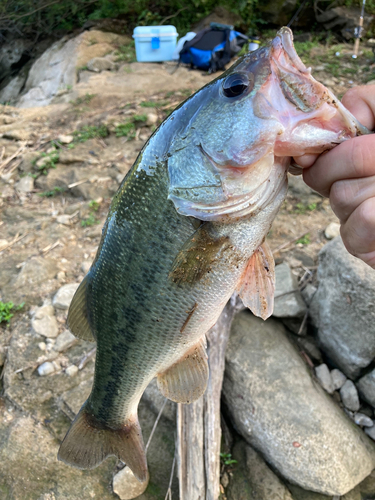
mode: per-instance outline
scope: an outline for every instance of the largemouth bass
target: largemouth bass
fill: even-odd
[[[272,313],[274,288],[274,260],[265,238],[287,192],[287,173],[291,157],[311,153],[320,153],[355,135],[367,132],[326,87],[315,80],[296,54],[290,29],[282,28],[269,46],[243,56],[228,70],[188,99],[165,120],[148,141],[113,199],[96,257],[89,272],[77,290],[69,310],[68,325],[76,337],[97,341],[95,375],[91,394],[76,417],[59,450],[59,460],[83,469],[95,468],[109,455],[115,455],[126,463],[140,481],[148,480],[147,465],[137,411],[139,400],[150,381],[156,376],[161,393],[175,402],[189,403],[200,397],[205,390],[208,378],[208,367],[204,335],[215,323],[231,295],[236,291],[253,313],[265,319]]]

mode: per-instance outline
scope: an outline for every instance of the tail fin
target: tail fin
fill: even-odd
[[[133,421],[125,424],[121,429],[112,429],[103,425],[99,422],[89,413],[84,405],[78,413],[60,447],[58,454],[58,459],[68,464],[81,469],[92,469],[96,467],[107,457],[111,455],[115,455],[127,464],[139,481],[144,482],[148,479],[147,463],[141,429],[137,418]]]

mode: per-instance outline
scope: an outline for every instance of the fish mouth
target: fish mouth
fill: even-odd
[[[286,53],[289,57],[292,63],[296,69],[302,73],[311,74],[311,68],[306,68],[306,67],[298,55],[294,47],[293,40],[293,34],[292,30],[288,27],[282,27],[277,33],[275,38],[272,43],[275,49],[280,39],[283,48]]]

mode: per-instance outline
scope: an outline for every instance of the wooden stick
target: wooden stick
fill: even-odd
[[[10,162],[20,154],[20,152],[22,152],[25,147],[24,143],[17,151],[3,162],[0,166],[0,170],[1,170],[7,166]]]
[[[189,405],[178,404],[177,419],[177,431],[178,471],[180,500],[218,500],[220,493],[220,447],[221,443],[220,406],[221,391],[225,366],[225,351],[229,336],[231,323],[236,312],[245,307],[235,294],[226,306],[214,327],[207,333],[208,347],[207,351],[210,369],[210,373],[207,390],[202,398]]]
[[[5,247],[0,250],[1,252],[9,248],[24,238],[29,234],[27,233],[23,234],[25,235],[19,236],[17,233],[17,235],[11,243],[10,243]]]

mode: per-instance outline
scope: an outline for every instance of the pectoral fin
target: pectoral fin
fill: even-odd
[[[94,336],[88,321],[87,312],[87,275],[78,288],[69,307],[67,322],[70,330],[79,339],[95,342]]]
[[[238,292],[245,306],[249,308],[255,315],[260,317],[265,320],[272,315],[274,303],[275,279],[275,266],[273,256],[268,244],[265,241],[257,250],[250,259],[238,288]]]
[[[169,276],[175,283],[179,284],[185,282],[193,284],[201,279],[205,274],[210,272],[215,261],[221,258],[223,253],[230,248],[230,242],[229,238],[216,236],[212,230],[209,223],[200,226],[191,237],[187,240],[178,254],[174,262]]]
[[[191,349],[176,363],[170,367],[167,371],[158,375],[157,380],[159,389],[164,396],[173,401],[180,403],[191,403],[196,400],[205,392],[208,380],[209,371],[205,346],[205,341],[202,339]]]

